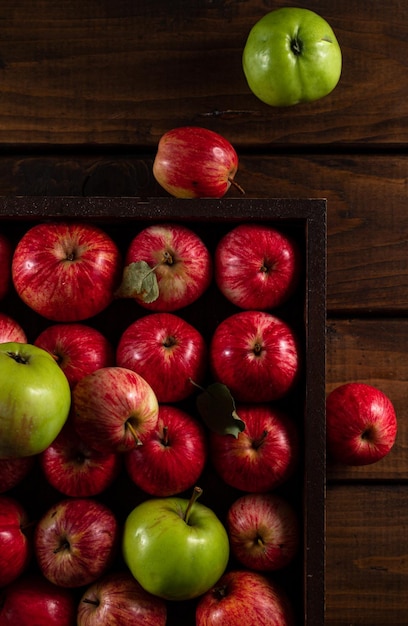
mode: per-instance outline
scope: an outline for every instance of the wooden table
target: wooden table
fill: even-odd
[[[194,124],[213,129],[231,140],[240,155],[239,181],[249,197],[325,197],[328,204],[327,392],[346,381],[361,381],[378,386],[392,399],[399,419],[399,433],[392,454],[375,465],[354,469],[328,466],[327,509],[326,625],[408,625],[408,540],[407,442],[406,409],[408,366],[408,212],[407,208],[408,168],[406,145],[408,138],[408,19],[404,3],[397,1],[312,0],[296,4],[321,13],[335,29],[343,52],[344,66],[340,84],[331,95],[317,103],[273,110],[257,100],[248,90],[241,68],[241,54],[249,29],[261,16],[281,3],[256,0],[185,1],[89,0],[53,1],[3,0],[0,7],[0,195],[102,195],[159,196],[164,194],[152,178],[151,166],[158,140],[164,132],[176,126]]]

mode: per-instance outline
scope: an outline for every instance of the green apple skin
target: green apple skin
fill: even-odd
[[[263,17],[254,25],[249,34],[244,48],[242,61],[244,73],[251,91],[262,101],[271,106],[291,106],[299,103],[315,101],[329,94],[336,86],[341,76],[342,64],[342,53],[336,37],[330,25],[320,16],[309,9],[290,7],[284,7],[270,12]]]
[[[67,378],[51,354],[43,349],[30,344],[8,342],[0,344],[0,459],[34,456],[47,448],[59,433],[69,414],[71,402],[71,393]]]
[[[225,571],[229,557],[229,542],[227,533],[222,523],[211,509],[200,503],[194,502],[187,524],[183,519],[189,501],[177,496],[157,499],[150,499],[143,502],[130,512],[125,522],[123,537],[123,555],[126,563],[134,577],[147,591],[166,600],[183,601],[198,597],[214,585]]]

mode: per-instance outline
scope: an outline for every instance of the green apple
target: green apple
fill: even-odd
[[[212,510],[195,500],[202,490],[195,488],[192,498],[188,500],[180,497],[171,497],[146,500],[131,511],[125,522],[123,538],[123,555],[126,563],[134,577],[145,590],[167,600],[179,601],[192,599],[204,593],[217,582],[226,569],[229,557],[229,540],[224,526]]]
[[[340,78],[342,66],[342,56],[340,46],[332,29],[325,19],[309,9],[290,7],[283,7],[270,12],[261,18],[251,29],[243,51],[243,70],[249,86],[253,93],[262,101],[271,106],[290,106],[298,103],[315,101],[329,94],[336,86]]]
[[[52,355],[43,349],[30,344],[9,342],[0,344],[0,459],[34,456],[46,449],[60,432],[69,414],[71,399],[70,387],[67,378]]]

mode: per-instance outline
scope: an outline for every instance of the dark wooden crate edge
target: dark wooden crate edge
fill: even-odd
[[[279,221],[304,226],[306,245],[306,292],[305,296],[306,382],[305,405],[304,500],[304,626],[320,626],[324,623],[325,603],[325,494],[326,485],[325,444],[325,356],[327,203],[325,199],[312,198],[228,199],[183,200],[171,198],[146,199],[127,197],[75,197],[9,196],[0,198],[0,222],[9,220],[26,221],[75,219],[114,222],[126,220],[198,222],[209,221],[235,224],[244,221],[262,222]]]

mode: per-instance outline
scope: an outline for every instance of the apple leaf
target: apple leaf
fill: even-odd
[[[159,295],[159,289],[156,275],[153,269],[144,261],[137,261],[129,264],[124,268],[122,282],[115,295],[119,298],[135,298],[141,300],[146,303],[150,303],[156,300]]]
[[[236,438],[245,428],[245,424],[239,417],[237,413],[234,400],[227,386],[221,383],[212,383],[198,395],[196,400],[197,408],[202,418],[208,427],[213,431],[222,435],[232,435]]]

